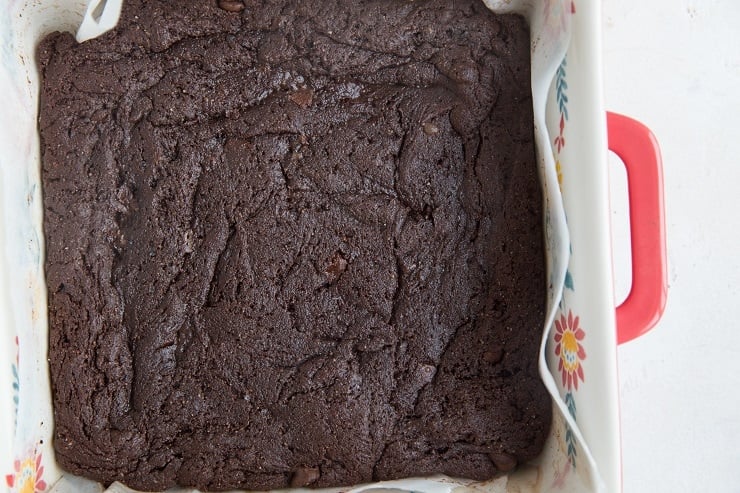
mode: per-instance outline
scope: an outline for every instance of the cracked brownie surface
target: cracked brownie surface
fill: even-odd
[[[51,367],[57,461],[69,471],[107,483],[117,480],[146,491],[180,485],[205,489],[323,487],[437,473],[476,479],[489,478],[539,454],[551,420],[550,400],[537,374],[537,360],[546,303],[541,200],[533,140],[528,27],[520,16],[491,14],[480,1],[326,0],[206,1],[126,0],[118,28],[96,39],[78,45],[70,34],[52,33],[37,50],[42,74],[40,117]]]

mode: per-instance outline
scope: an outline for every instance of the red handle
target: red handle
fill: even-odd
[[[667,268],[662,166],[660,150],[656,138],[646,126],[628,117],[609,112],[607,118],[609,149],[619,156],[626,167],[629,193],[632,263],[632,286],[628,297],[616,310],[618,344],[622,344],[640,336],[654,327],[663,314],[667,296]]]

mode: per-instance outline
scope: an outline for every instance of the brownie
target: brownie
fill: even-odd
[[[528,26],[520,16],[492,14],[480,0],[271,0],[223,1],[127,0],[118,27],[99,38],[79,44],[67,33],[50,34],[37,48],[41,75],[40,124],[50,339],[49,354],[55,420],[54,445],[58,462],[65,470],[106,483],[117,481],[148,491],[180,485],[212,490],[334,486],[439,473],[482,480],[537,457],[550,430],[551,402],[537,372],[546,294],[542,202],[533,137]]]

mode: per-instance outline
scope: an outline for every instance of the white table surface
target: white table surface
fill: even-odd
[[[664,162],[670,295],[662,321],[652,332],[619,348],[624,492],[740,492],[740,218],[740,2],[736,0],[602,0],[606,108],[637,118],[652,129],[661,144]],[[612,190],[614,208],[617,290],[624,293],[628,284],[625,223],[623,177],[615,171]],[[618,170],[618,161],[614,158],[611,169]]]

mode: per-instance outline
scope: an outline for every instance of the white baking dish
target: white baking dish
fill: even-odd
[[[558,319],[551,334],[547,352],[548,364],[554,375],[560,373],[558,388],[592,453],[607,491],[621,492],[621,467],[616,346],[644,334],[657,323],[665,307],[667,286],[662,164],[657,142],[648,128],[627,117],[605,112],[603,100],[600,2],[573,2],[575,14],[573,34],[566,58],[556,77],[552,96],[548,101],[548,127],[551,131],[571,243],[571,255]],[[632,286],[628,298],[615,310],[612,263],[608,165],[606,160],[607,148],[623,159],[628,175],[632,256]],[[575,354],[565,354],[562,350],[565,345],[574,345]],[[580,461],[576,454],[571,465],[577,469]]]
[[[544,34],[533,41],[535,45],[568,26],[560,24],[572,18],[572,33],[565,62],[550,85],[546,111],[547,135],[540,123],[541,138],[552,144],[541,158],[543,167],[558,165],[558,178],[570,234],[559,235],[560,193],[557,184],[549,192],[548,227],[561,258],[550,259],[553,269],[551,296],[557,306],[555,322],[543,347],[543,380],[559,398],[551,435],[541,459],[508,478],[477,484],[436,478],[384,483],[385,488],[446,493],[460,489],[482,489],[486,491],[621,491],[620,470],[616,336],[611,264],[607,165],[606,161],[607,135],[601,88],[600,9],[598,2],[571,3],[566,0],[524,1],[520,3],[545,11]],[[36,81],[32,42],[49,30],[76,30],[88,3],[82,0],[10,1],[0,11],[0,31],[4,39],[0,57],[0,87],[5,97],[0,135],[0,184],[2,192],[0,227],[0,393],[6,397],[0,406],[0,471],[4,476],[0,491],[101,491],[101,487],[63,476],[54,462],[48,372],[46,362],[47,336],[40,227],[41,219],[35,104]],[[622,310],[620,329],[646,330],[660,310],[663,268],[645,279],[635,276],[634,295]],[[654,228],[644,230],[653,252],[662,252],[659,180],[643,180],[645,200],[633,204],[633,228],[646,224],[638,212],[646,207]],[[115,23],[116,13],[107,7],[96,21],[89,14],[79,34],[84,39]],[[622,119],[622,142],[631,138],[628,132],[637,130],[637,137],[648,135]],[[657,156],[648,137],[634,161],[646,156]],[[633,258],[639,261],[650,248],[634,247]],[[46,5],[45,14],[37,19],[21,19],[39,11],[41,3]],[[367,485],[354,490],[376,489],[379,485]],[[91,15],[98,2],[92,2],[87,10]],[[497,2],[504,9],[511,1]]]

